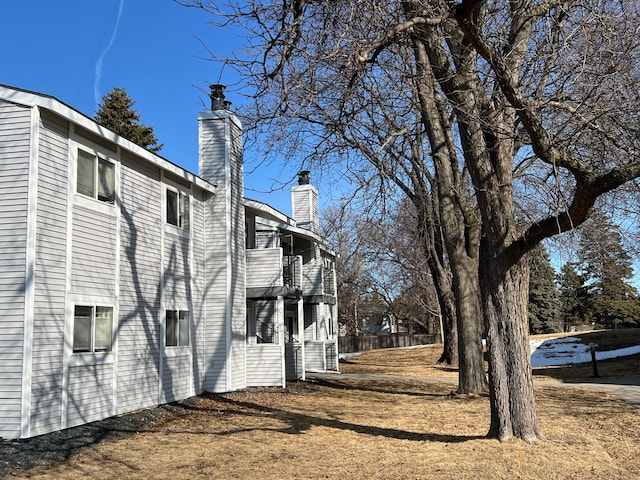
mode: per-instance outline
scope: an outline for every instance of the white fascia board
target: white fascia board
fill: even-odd
[[[255,200],[249,199],[245,197],[243,201],[246,210],[248,210],[252,213],[256,214],[256,216],[264,219],[271,220],[278,223],[290,226],[295,226],[296,224],[295,220],[282,213],[269,205]]]
[[[256,224],[260,224],[289,232],[312,242],[316,242],[321,249],[334,257],[336,256],[335,252],[329,248],[326,240],[316,233],[306,229],[295,226],[295,221],[266,204],[245,198],[244,203],[245,207],[256,214]],[[278,216],[272,214],[272,212],[279,214]]]
[[[84,114],[63,103],[54,97],[34,92],[17,89],[0,84],[0,99],[4,99],[10,102],[32,107],[37,107],[51,111],[71,122],[131,152],[158,167],[182,178],[209,192],[215,193],[216,186],[166,159],[150,152],[142,147],[124,138],[99,124]]]

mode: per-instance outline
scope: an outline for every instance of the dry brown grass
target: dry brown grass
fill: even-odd
[[[531,446],[519,441],[502,443],[484,438],[488,426],[489,410],[488,399],[483,397],[457,398],[449,395],[452,385],[411,380],[377,381],[344,379],[337,375],[334,380],[322,384],[302,383],[290,385],[288,389],[256,389],[225,395],[206,395],[183,406],[164,423],[125,438],[106,442],[83,449],[61,463],[24,472],[14,478],[125,478],[306,479],[637,479],[640,454],[640,416],[637,409],[604,393],[582,389],[554,388],[536,388],[538,413],[548,441]],[[354,363],[345,365],[343,370],[423,376],[450,375],[456,372],[426,363],[440,353],[436,347],[419,349],[371,352],[352,359]]]
[[[422,348],[377,350],[349,358],[346,363],[341,364],[340,370],[345,373],[389,374],[408,376],[439,377],[457,378],[457,365],[437,364],[441,351],[440,346],[434,345]],[[600,352],[640,345],[640,328],[632,329],[541,335],[532,338],[548,338],[566,336],[575,336],[585,344],[596,343]],[[571,382],[590,382],[593,374],[592,364],[585,364],[573,364],[555,367],[539,367],[533,369],[534,379],[547,381],[556,380]],[[623,377],[640,375],[640,354],[597,362],[599,377]]]
[[[380,374],[425,377],[444,377],[457,378],[458,372],[457,365],[438,364],[437,361],[442,352],[442,347],[438,345],[430,345],[424,347],[405,349],[389,349],[369,351],[357,356],[349,357],[346,362],[340,364],[340,372],[347,373]]]
[[[636,478],[640,445],[640,416],[634,408],[609,396],[585,390],[568,391],[548,388],[538,391],[538,408],[548,441],[534,446],[517,441],[501,443],[483,438],[487,429],[488,403],[486,398],[449,398],[447,385],[408,381],[398,382],[337,380],[326,386],[296,385],[294,392],[265,389],[221,396],[207,395],[159,427],[121,439],[85,448],[63,463],[31,470],[15,478],[141,478],[308,479],[626,479]]]

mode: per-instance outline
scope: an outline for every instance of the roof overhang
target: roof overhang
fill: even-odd
[[[309,241],[315,242],[325,251],[329,254],[335,257],[335,253],[329,247],[325,239],[316,233],[310,230],[302,228],[296,226],[296,221],[270,206],[261,202],[252,199],[244,198],[245,211],[263,219],[269,224],[281,230],[292,233]]]
[[[217,187],[193,173],[162,157],[155,154],[124,138],[112,131],[102,126],[88,116],[69,106],[52,96],[20,89],[6,85],[0,84],[0,98],[10,102],[28,107],[44,109],[50,111],[72,123],[78,125],[92,133],[132,153],[157,167],[184,179],[207,191],[214,193]]]

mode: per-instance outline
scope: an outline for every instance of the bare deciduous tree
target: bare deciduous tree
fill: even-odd
[[[531,443],[544,438],[536,416],[531,373],[526,345],[527,252],[544,239],[582,224],[596,199],[640,177],[639,134],[637,120],[639,111],[640,17],[636,2],[543,0],[482,1],[478,0],[374,0],[362,3],[342,0],[289,0],[278,2],[256,0],[217,6],[212,2],[184,2],[206,8],[219,17],[246,28],[250,35],[247,55],[228,60],[238,69],[256,101],[250,116],[256,137],[292,154],[305,152],[300,161],[331,161],[339,158],[345,169],[364,172],[361,160],[374,167],[381,178],[403,190],[427,220],[436,199],[458,306],[464,307],[462,337],[477,330],[471,315],[482,315],[488,339],[491,412],[489,435],[505,440],[514,436]],[[482,228],[481,241],[474,233],[474,217],[465,190],[464,167],[469,174]],[[479,287],[482,310],[472,304]],[[517,210],[520,204],[532,207],[528,212]]]
[[[400,321],[408,323],[411,330],[419,329],[430,334],[443,332],[445,341],[441,361],[449,363],[457,362],[457,336],[454,322],[440,328],[441,318],[440,309],[434,285],[429,272],[427,254],[423,242],[418,236],[415,209],[406,199],[399,197],[395,202],[388,198],[383,209],[362,208],[353,204],[354,199],[339,206],[332,206],[323,213],[323,234],[334,246],[339,256],[338,267],[339,300],[342,307],[341,316],[350,333],[354,333],[356,292],[367,293],[376,292],[387,303],[387,312]],[[366,198],[357,201],[367,202]]]
[[[310,157],[299,160],[319,163],[337,161],[362,185],[370,185],[372,165],[377,175],[378,197],[389,191],[404,193],[416,210],[417,229],[424,247],[446,325],[445,332],[452,332],[455,320],[458,340],[459,393],[486,392],[487,387],[482,356],[480,299],[477,272],[479,226],[464,185],[450,120],[451,108],[437,98],[436,83],[425,70],[416,75],[414,52],[404,43],[388,45],[392,52],[379,55],[377,64],[364,68],[352,55],[360,55],[366,44],[358,38],[366,24],[359,16],[372,7],[371,14],[379,15],[374,4],[361,11],[358,5],[347,2],[305,2],[287,5],[293,10],[283,10],[281,5],[257,2],[251,5],[231,5],[226,13],[210,3],[206,7],[231,21],[242,23],[245,27],[263,29],[257,37],[261,57],[228,61],[241,71],[254,90],[259,91],[253,111],[246,113],[250,132],[268,145]],[[453,343],[448,341],[442,360],[449,362],[454,359]],[[429,143],[446,141],[438,155],[431,156]],[[317,21],[325,25],[321,30],[303,23]],[[380,29],[388,20],[374,17]],[[431,90],[421,88],[425,81]],[[446,260],[446,254],[456,258]]]

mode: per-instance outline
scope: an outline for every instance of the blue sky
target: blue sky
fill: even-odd
[[[102,97],[114,87],[124,87],[135,102],[134,108],[141,117],[141,123],[152,126],[159,141],[164,144],[161,155],[197,174],[197,114],[210,104],[206,94],[210,83],[231,83],[235,80],[228,69],[220,77],[220,65],[203,59],[210,57],[207,48],[221,58],[242,45],[243,40],[237,32],[212,26],[210,16],[199,9],[182,7],[170,0],[32,0],[28,1],[3,1],[0,6],[0,16],[3,20],[0,32],[0,41],[3,46],[0,56],[0,83],[51,95],[89,116],[93,116]],[[272,164],[245,175],[246,196],[266,202],[286,214],[291,215],[289,187],[266,195],[277,181],[295,178],[295,170]],[[244,155],[248,173],[260,160],[248,151]],[[231,94],[228,99],[239,109],[242,99]]]
[[[93,116],[102,97],[114,87],[124,87],[135,102],[134,108],[141,116],[141,123],[154,127],[156,137],[165,145],[160,155],[197,174],[197,114],[210,104],[206,94],[210,83],[232,84],[236,79],[228,68],[221,77],[219,64],[207,61],[210,49],[217,57],[223,57],[244,44],[239,32],[212,26],[210,15],[198,9],[182,7],[171,0],[35,0],[25,1],[7,0],[0,3],[0,17],[3,21],[0,30],[0,83],[51,95],[89,116]],[[281,182],[295,181],[296,168],[273,163],[257,168],[263,160],[248,150],[245,154],[245,176],[246,196],[265,202],[291,216],[289,184],[282,189],[269,192]],[[332,201],[332,195],[339,195],[334,185],[323,185],[320,177],[312,177],[312,182],[319,188],[321,210]],[[228,98],[236,109],[240,109],[242,98],[231,93]]]

